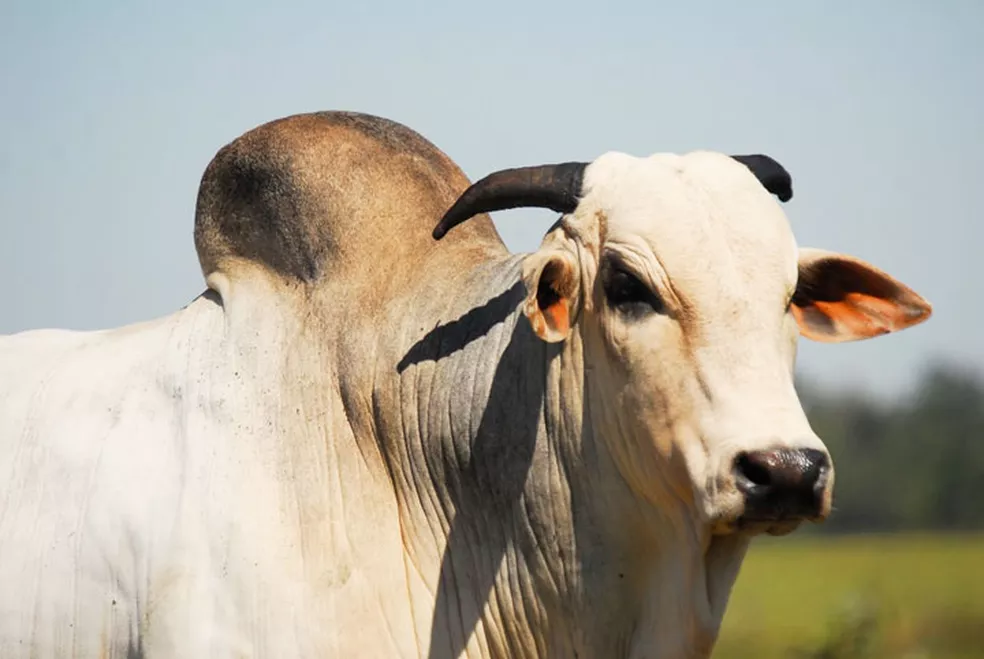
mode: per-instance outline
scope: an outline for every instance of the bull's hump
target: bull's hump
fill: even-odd
[[[432,143],[401,124],[375,116],[346,112],[322,112],[285,117],[256,127],[219,150],[202,175],[196,211],[195,242],[204,275],[231,270],[244,260],[292,279],[308,282],[383,259],[404,262],[422,257],[438,247],[452,253],[461,246],[502,244],[489,218],[477,218],[453,241],[433,242],[431,230],[469,182],[458,166]]]

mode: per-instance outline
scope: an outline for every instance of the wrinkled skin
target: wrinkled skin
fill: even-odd
[[[861,339],[913,325],[929,316],[929,304],[892,278],[852,258],[797,248],[782,210],[746,168],[718,153],[636,159],[609,153],[588,167],[582,203],[550,230],[538,252],[509,255],[487,216],[476,217],[436,243],[428,232],[469,182],[434,146],[400,125],[361,115],[326,113],[272,121],[220,150],[202,179],[195,240],[210,291],[169,317],[104,333],[30,332],[0,340],[0,656],[656,657],[708,657],[746,548],[754,533],[789,533],[801,519],[749,520],[733,473],[736,455],[781,446],[826,451],[805,420],[791,380],[797,335],[828,341]],[[828,515],[833,469],[828,471],[815,519]]]

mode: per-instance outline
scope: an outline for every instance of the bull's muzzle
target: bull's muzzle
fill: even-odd
[[[745,508],[738,527],[774,523],[795,523],[805,520],[817,520],[827,516],[827,490],[831,468],[830,460],[826,453],[818,450],[779,448],[775,449],[742,453],[737,456],[733,467],[737,488],[745,496]]]

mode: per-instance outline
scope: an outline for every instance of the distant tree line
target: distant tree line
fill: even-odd
[[[926,370],[913,394],[885,403],[856,391],[834,392],[800,382],[798,388],[811,424],[830,450],[836,465],[834,512],[826,523],[812,528],[819,533],[883,532],[890,531],[984,530],[984,379],[951,365],[937,364]]]

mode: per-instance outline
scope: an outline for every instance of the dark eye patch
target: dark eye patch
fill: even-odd
[[[637,319],[652,313],[661,313],[664,309],[664,304],[661,298],[623,265],[613,260],[607,268],[604,283],[604,288],[607,301],[617,311],[633,319]]]

